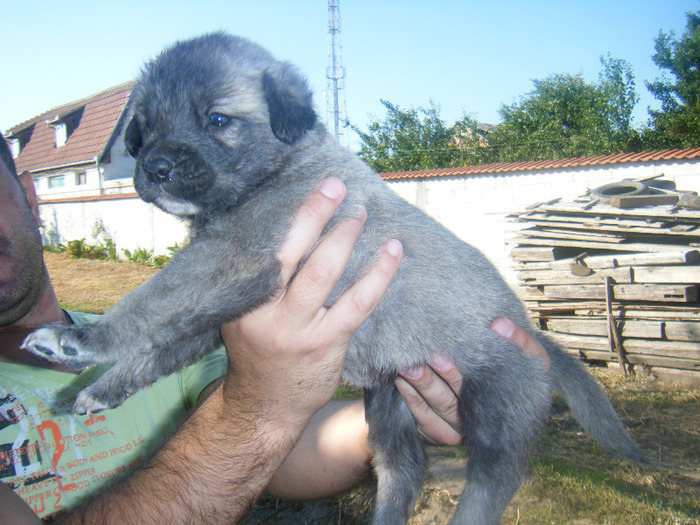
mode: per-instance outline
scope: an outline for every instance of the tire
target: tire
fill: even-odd
[[[600,186],[591,191],[591,195],[603,201],[606,201],[613,197],[641,195],[648,192],[648,186],[642,182],[629,180],[629,181],[616,182]]]

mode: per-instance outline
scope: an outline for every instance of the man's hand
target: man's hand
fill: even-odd
[[[463,376],[449,356],[437,355],[425,366],[420,366],[403,371],[395,384],[419,425],[419,430],[427,442],[435,444],[450,445],[460,445],[463,440],[462,423],[459,408],[459,394],[463,380]],[[550,367],[550,359],[544,347],[519,326],[506,318],[498,318],[492,322],[491,329],[518,346],[527,354],[539,360],[546,373]]]
[[[432,444],[453,445],[462,444],[463,436],[461,417],[459,411],[459,394],[463,380],[463,376],[449,356],[437,355],[429,362],[428,366],[418,366],[401,372],[401,377],[396,379],[395,384],[418,423],[420,433],[427,442]]]
[[[305,426],[313,414],[330,400],[339,383],[347,344],[351,336],[367,318],[383,296],[400,263],[402,251],[399,241],[388,241],[377,262],[368,273],[326,310],[324,304],[337,280],[342,273],[367,218],[364,210],[357,210],[356,216],[342,223],[316,246],[298,273],[294,275],[299,263],[317,241],[322,230],[345,196],[345,187],[338,179],[327,179],[299,210],[280,254],[283,279],[292,281],[275,299],[239,320],[222,327],[222,334],[229,353],[229,370],[224,386],[225,394],[235,396],[237,405],[252,404],[259,417],[288,424]]]
[[[518,346],[527,354],[534,358],[539,359],[544,371],[547,372],[551,365],[550,357],[544,347],[538,341],[533,338],[522,328],[508,319],[502,318],[496,318],[491,325],[491,329],[503,337],[509,340]]]

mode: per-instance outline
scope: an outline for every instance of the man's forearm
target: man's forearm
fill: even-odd
[[[360,399],[356,401],[331,401],[314,415],[296,445],[276,472],[267,488],[270,493],[286,499],[301,500],[313,500],[333,497],[352,488],[371,474],[371,457],[367,442],[368,428],[365,420],[364,405]]]
[[[167,524],[192,523],[232,523],[241,518],[264,489],[279,466],[294,446],[303,428],[298,425],[267,425],[244,407],[232,417],[231,406],[224,403],[222,392],[221,387],[211,395],[167,444],[141,471],[83,507],[77,509],[66,518],[66,523],[77,524],[112,523]]]

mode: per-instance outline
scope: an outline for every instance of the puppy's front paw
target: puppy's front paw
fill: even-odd
[[[60,331],[57,327],[44,327],[33,332],[28,336],[24,340],[20,347],[33,353],[41,357],[54,361],[55,357],[60,351],[60,347],[58,339]]]
[[[71,326],[51,325],[39,329],[27,336],[20,347],[27,350],[38,356],[55,363],[63,364],[77,371],[100,361],[96,359],[95,353],[90,350],[86,340],[90,325],[80,326]]]
[[[94,383],[79,392],[73,407],[74,412],[81,415],[98,412],[116,407],[122,404],[129,397],[129,392],[122,386],[117,383],[116,385],[107,379],[111,377],[113,371],[109,371]]]
[[[79,393],[73,406],[73,410],[75,414],[82,415],[99,412],[113,407],[103,400],[94,396],[86,389]]]

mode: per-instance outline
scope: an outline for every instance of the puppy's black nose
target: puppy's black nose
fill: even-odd
[[[149,159],[144,162],[143,167],[149,181],[156,184],[163,183],[169,181],[172,168],[172,164],[167,160],[161,157],[162,158]]]

